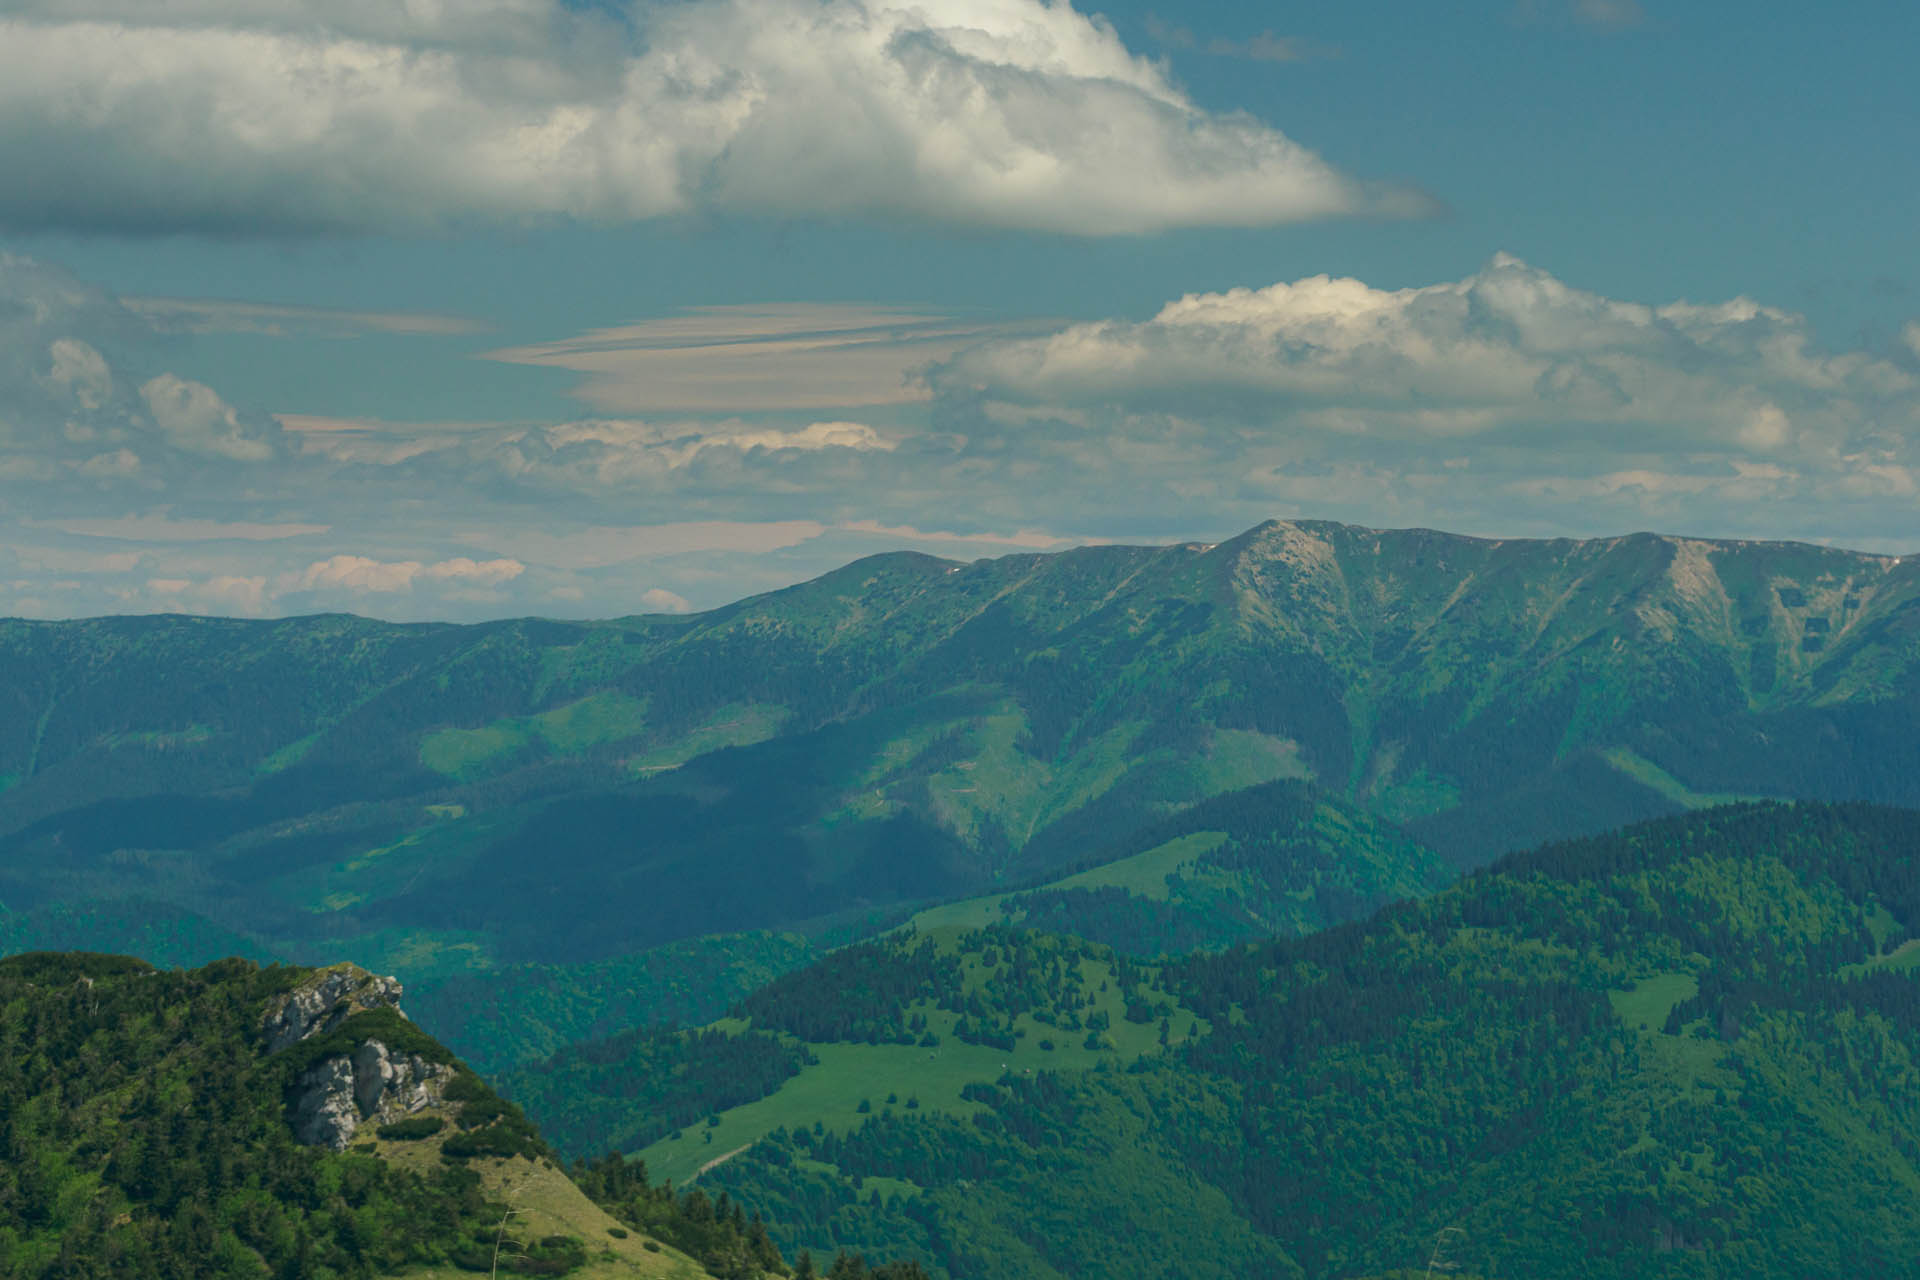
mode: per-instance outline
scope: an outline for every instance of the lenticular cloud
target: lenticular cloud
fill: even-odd
[[[28,0],[0,28],[0,226],[274,234],[389,231],[562,219],[609,222],[722,211],[837,216],[1100,235],[1199,225],[1265,225],[1354,213],[1420,212],[1420,197],[1355,182],[1262,121],[1201,111],[1099,19],[1041,0],[718,0],[630,9],[622,15],[576,12],[549,0],[447,0],[402,4],[330,0]]]

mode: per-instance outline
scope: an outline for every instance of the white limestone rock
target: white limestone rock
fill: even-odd
[[[264,1026],[268,1052],[274,1054],[313,1035],[327,1032],[356,1012],[385,1007],[398,1010],[403,988],[397,978],[377,976],[353,964],[340,964],[320,971],[307,983],[275,1001],[266,1014]]]
[[[336,1151],[344,1150],[352,1140],[360,1119],[355,1103],[354,1077],[350,1061],[345,1056],[329,1056],[308,1067],[296,1081],[293,1126],[296,1138],[304,1144],[329,1146]]]
[[[361,1124],[390,1122],[442,1103],[453,1069],[415,1054],[394,1054],[383,1041],[369,1039],[350,1054],[327,1055],[304,1070],[295,1083],[293,1107],[295,1136],[302,1142],[342,1151],[351,1143]]]
[[[444,1065],[431,1062],[417,1054],[396,1055],[381,1041],[369,1040],[354,1053],[352,1061],[356,1102],[363,1118],[377,1118],[384,1122],[410,1115],[441,1102],[452,1069]]]
[[[294,1084],[291,1101],[293,1129],[300,1142],[345,1150],[363,1123],[392,1121],[442,1103],[454,1069],[412,1053],[395,1053],[384,1041],[370,1038],[351,1050],[327,1055],[303,1069]],[[270,1005],[261,1029],[269,1052],[275,1053],[332,1030],[355,1013],[380,1008],[398,1009],[402,984],[390,977],[381,977],[352,965],[339,965],[317,972],[310,980]]]

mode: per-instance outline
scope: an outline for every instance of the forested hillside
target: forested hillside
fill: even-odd
[[[1305,522],[1267,524],[1220,546],[1102,547],[965,564],[888,555],[710,613],[577,623],[394,626],[341,616],[261,622],[179,617],[0,623],[0,946],[133,948],[173,963],[235,953],[315,962],[345,956],[402,976],[439,1014],[461,1016],[476,988],[508,1016],[445,1026],[456,1046],[506,1066],[627,1025],[712,1017],[743,992],[828,945],[888,928],[929,905],[1036,889],[1000,918],[1079,929],[1155,954],[1223,940],[1193,926],[1231,915],[1241,937],[1328,924],[1512,848],[1744,795],[1920,804],[1920,562],[1788,544],[1714,543],[1644,535],[1586,542],[1496,541]],[[1346,822],[1284,840],[1224,835],[1217,849],[1163,851],[1142,842],[1196,803],[1283,781],[1306,783]],[[1147,854],[1103,879],[1062,879]]]
[[[1133,1051],[1043,1062],[1039,1049],[939,1106],[905,1106],[922,1049],[862,1068],[863,1108],[804,1089],[811,1066],[788,1057],[786,1082],[761,1103],[715,1097],[709,1122],[673,1105],[609,1106],[619,1055],[565,1057],[510,1084],[537,1111],[562,1094],[623,1123],[634,1146],[670,1123],[684,1130],[647,1148],[650,1164],[679,1143],[723,1156],[699,1181],[766,1208],[785,1246],[860,1247],[916,1256],[952,1277],[1363,1275],[1425,1267],[1438,1239],[1464,1275],[1551,1277],[1910,1275],[1920,1240],[1920,814],[1863,807],[1752,805],[1710,810],[1514,856],[1427,899],[1393,906],[1367,921],[1177,962],[1139,989],[1148,1039]],[[791,975],[743,1005],[727,1034],[805,1037],[806,1052],[849,1068],[928,1008],[949,939],[907,937]],[[1025,936],[1036,957],[1085,945]],[[1020,1021],[1028,1048],[1046,1028]]]
[[[0,1272],[7,1280],[288,1280],[461,1273],[573,1276],[578,1280],[746,1280],[789,1272],[759,1219],[728,1198],[649,1185],[643,1166],[581,1164],[571,1182],[529,1121],[396,1010],[397,984],[346,965],[316,972],[230,960],[193,971],[161,971],[133,958],[83,953],[33,953],[0,961]],[[832,1274],[914,1280],[912,1264],[874,1267],[849,1254]]]

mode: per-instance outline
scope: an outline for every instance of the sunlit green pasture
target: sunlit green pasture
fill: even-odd
[[[1608,995],[1617,1016],[1627,1025],[1643,1030],[1659,1031],[1675,1006],[1698,993],[1697,978],[1691,973],[1671,972],[1643,977],[1626,989],[1609,991]]]
[[[637,736],[645,729],[645,702],[616,691],[602,691],[569,704],[533,715],[505,718],[481,727],[436,729],[422,736],[419,758],[427,767],[447,777],[466,779],[495,758],[538,744],[560,754],[575,754],[588,748]]]
[[[1164,901],[1170,897],[1167,876],[1189,871],[1206,854],[1218,847],[1226,838],[1222,832],[1200,832],[1183,836],[1135,855],[1045,885],[1049,889],[1116,887],[1145,898]],[[1019,893],[985,895],[924,910],[913,917],[908,925],[922,933],[954,927],[975,928],[1021,918],[1017,903],[1011,918],[1001,907]]]
[[[809,1045],[817,1060],[767,1098],[719,1113],[718,1123],[691,1126],[638,1152],[653,1176],[683,1183],[713,1163],[751,1146],[777,1129],[813,1128],[842,1133],[856,1129],[870,1115],[913,1110],[923,1114],[972,1115],[979,1107],[960,1095],[967,1084],[990,1083],[1009,1073],[1093,1069],[1102,1063],[1123,1064],[1160,1049],[1160,1020],[1135,1024],[1124,1019],[1125,997],[1105,960],[1081,960],[1082,986],[1093,1003],[1081,1011],[1082,1017],[1104,1012],[1109,1025],[1104,1032],[1059,1029],[1024,1013],[1014,1021],[1016,1038],[1013,1049],[963,1043],[952,1035],[959,1016],[921,1001],[907,1007],[907,1017],[921,1013],[939,1042],[936,1046],[842,1043]],[[1189,1012],[1178,1008],[1168,1020],[1169,1039],[1176,1042],[1207,1027]],[[971,954],[963,960],[965,987],[973,990],[992,972]],[[959,930],[936,932],[934,941],[951,945]],[[712,1026],[738,1032],[743,1023],[727,1019]],[[1099,1047],[1086,1047],[1091,1033]]]

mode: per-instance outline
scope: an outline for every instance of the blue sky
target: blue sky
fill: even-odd
[[[276,614],[338,608],[398,618],[608,614],[708,606],[895,546],[963,558],[1100,540],[1215,539],[1269,517],[1319,517],[1507,536],[1600,535],[1646,528],[1705,536],[1808,538],[1893,554],[1920,550],[1919,109],[1907,83],[1920,20],[1910,5],[1665,4],[1655,0],[1073,8],[1030,0],[714,0],[562,7],[549,0],[15,0],[0,7],[0,320],[0,613],[48,616],[165,610]]]

